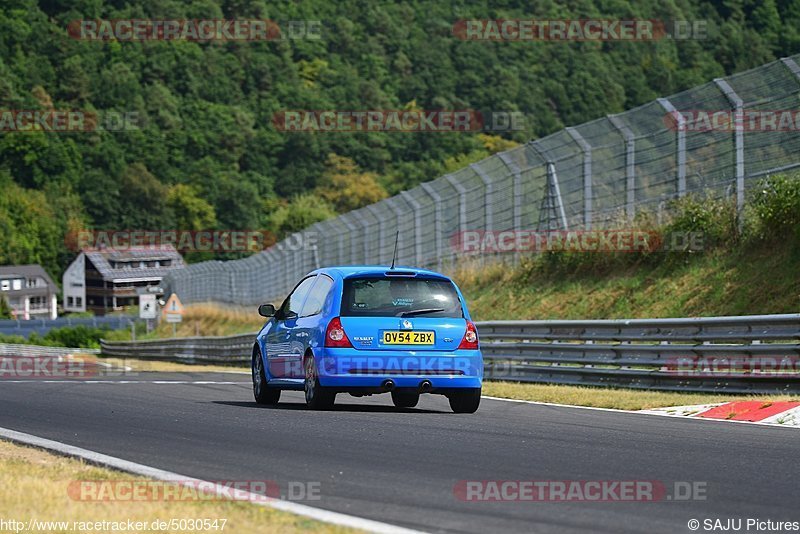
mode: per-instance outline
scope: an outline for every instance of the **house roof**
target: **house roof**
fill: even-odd
[[[0,279],[19,278],[29,279],[38,277],[43,279],[47,285],[47,288],[29,288],[24,286],[18,290],[10,290],[3,293],[30,294],[37,294],[57,291],[56,285],[41,265],[37,264],[26,264],[28,265],[0,266]]]
[[[109,249],[84,249],[84,253],[104,279],[109,281],[113,280],[163,278],[168,272],[185,267],[183,259],[179,252],[171,245],[157,245],[159,246],[131,247],[123,250]],[[144,261],[159,261],[161,260],[172,260],[171,266],[147,267],[139,267],[137,262]],[[137,263],[135,267],[130,262]]]

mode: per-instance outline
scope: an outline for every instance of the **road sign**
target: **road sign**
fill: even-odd
[[[140,319],[156,319],[158,312],[156,302],[156,294],[143,294],[139,296],[139,315]]]
[[[184,308],[177,294],[173,293],[167,301],[162,311],[165,321],[169,323],[178,323],[182,321],[182,317],[184,313]]]

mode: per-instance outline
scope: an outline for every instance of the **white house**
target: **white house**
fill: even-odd
[[[185,267],[182,257],[172,245],[160,245],[152,247],[131,247],[123,250],[109,249],[84,249],[69,266],[63,276],[63,310],[73,312],[92,311],[100,315],[113,311],[119,311],[128,307],[139,306],[139,289],[159,286],[167,272]]]
[[[57,319],[57,298],[58,288],[43,268],[37,264],[16,266],[0,266],[0,297],[6,300],[16,318],[27,320],[33,318]]]

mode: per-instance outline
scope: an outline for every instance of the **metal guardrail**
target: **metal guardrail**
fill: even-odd
[[[22,344],[12,344],[0,343],[0,356],[27,357],[54,357],[67,356],[75,354],[100,354],[100,349],[56,347]]]
[[[113,342],[101,341],[101,351],[103,355],[110,356],[193,363],[227,364],[229,365],[250,363],[251,352],[255,337],[255,333],[238,335],[217,337],[191,337],[127,342]]]
[[[664,319],[603,320],[492,321],[477,323],[485,364],[485,378],[498,380],[664,390],[738,393],[800,393],[800,314]],[[222,337],[198,337],[136,342],[102,342],[102,353],[115,356],[162,359],[176,361],[238,364],[248,362],[254,334]]]
[[[683,391],[723,391],[727,393],[800,393],[800,314],[666,319],[562,321],[495,321],[479,323],[478,327],[485,364],[485,378],[516,381]]]

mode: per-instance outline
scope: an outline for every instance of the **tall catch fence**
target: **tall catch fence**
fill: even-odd
[[[382,201],[314,225],[251,257],[228,262],[211,261],[190,265],[167,276],[164,283],[186,303],[211,301],[239,305],[253,305],[285,295],[302,274],[321,266],[390,263],[396,235],[399,231],[398,264],[442,269],[466,254],[464,236],[513,231],[589,230],[618,227],[641,210],[664,213],[670,200],[694,193],[710,198],[735,198],[739,213],[743,211],[746,191],[762,177],[800,167],[800,65],[799,54],[658,100],[628,111],[571,127],[496,155]]]

